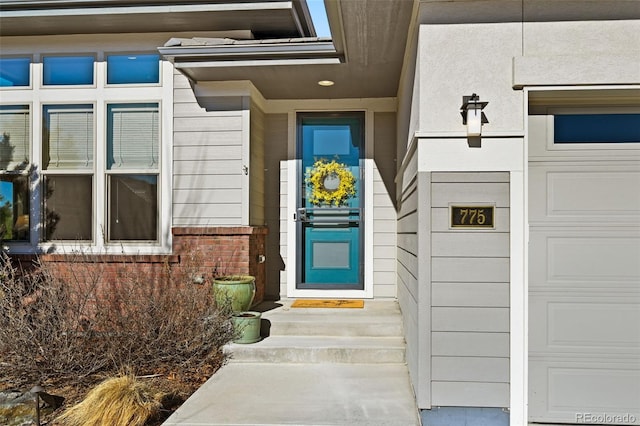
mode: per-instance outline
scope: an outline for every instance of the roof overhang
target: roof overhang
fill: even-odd
[[[169,44],[159,48],[161,54],[174,63],[175,67],[196,83],[219,81],[251,81],[266,99],[386,98],[396,96],[405,52],[408,32],[414,5],[413,1],[401,0],[324,0],[333,39],[311,38],[241,41],[231,41],[227,44],[194,46],[198,41],[182,43],[175,45]],[[317,83],[322,80],[330,80],[336,83],[332,87],[322,87]]]
[[[298,39],[256,40],[204,39],[177,40],[172,38],[166,47],[159,48],[159,52],[166,58],[173,62],[176,67],[194,80],[198,80],[199,74],[197,70],[236,67],[336,64],[344,62],[344,53],[338,51],[330,39],[306,38]],[[200,41],[201,45],[193,45]],[[172,40],[176,45],[172,46]]]
[[[249,30],[257,37],[294,37],[315,36],[315,31],[311,22],[306,0],[244,0],[232,1],[172,0],[142,0],[132,1],[110,0],[55,0],[43,1],[21,0],[3,0],[0,5],[0,36],[75,34],[173,32]]]

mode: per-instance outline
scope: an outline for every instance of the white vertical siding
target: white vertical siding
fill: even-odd
[[[290,265],[295,262],[295,258],[290,259],[288,254],[291,250],[289,244],[289,205],[293,195],[289,193],[289,177],[294,173],[290,169],[295,167],[295,160],[280,161],[280,169],[281,185],[280,200],[281,204],[280,213],[280,257],[282,258],[284,265]],[[288,281],[289,272],[283,269],[280,273],[280,293],[283,297],[287,297]]]
[[[242,103],[233,99],[224,99],[225,108],[217,108],[216,98],[197,100],[186,78],[176,72],[174,78],[173,212],[173,226],[197,226],[242,225],[242,166],[243,120],[241,107]]]

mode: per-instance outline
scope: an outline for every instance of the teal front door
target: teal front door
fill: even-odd
[[[362,161],[364,134],[364,117],[362,113],[327,114],[309,113],[298,115],[298,157],[301,163],[299,182],[299,193],[296,213],[298,245],[297,289],[334,289],[363,290],[363,189],[362,180],[363,172]]]

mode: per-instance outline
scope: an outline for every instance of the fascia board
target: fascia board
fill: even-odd
[[[192,67],[215,66],[216,63],[227,62],[239,65],[239,61],[260,62],[266,65],[278,65],[272,61],[284,61],[288,64],[293,64],[292,61],[306,61],[303,63],[338,63],[343,62],[343,55],[339,53],[331,42],[321,42],[319,43],[287,43],[270,45],[266,44],[252,45],[238,45],[171,47],[159,47],[158,51],[166,58],[175,63],[177,67]]]
[[[6,10],[11,5],[3,4],[2,18],[36,17],[50,17],[106,15],[135,14],[155,14],[193,12],[223,12],[236,11],[277,10],[290,10],[292,6],[291,1],[280,1],[278,2],[238,3],[206,4],[188,4],[129,6],[90,7],[68,8],[51,8],[50,2],[31,2],[31,8],[27,9]]]
[[[336,55],[337,51],[331,42],[323,42],[321,43],[304,43],[276,44],[270,45],[266,44],[246,45],[236,45],[198,46],[170,47],[159,47],[158,51],[164,56],[172,58],[217,57],[243,57],[266,56],[270,57],[279,56],[277,57],[294,55],[299,57],[301,55]]]
[[[339,58],[310,58],[306,59],[284,59],[240,60],[226,60],[215,61],[174,63],[177,69],[213,68],[245,67],[262,66],[278,66],[301,65],[317,65],[338,64],[342,62]]]

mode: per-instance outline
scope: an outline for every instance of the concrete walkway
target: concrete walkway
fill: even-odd
[[[163,425],[366,425],[413,426],[420,423],[404,357],[399,361],[390,361],[385,357],[398,346],[397,327],[393,332],[396,336],[378,336],[381,329],[394,330],[390,326],[400,320],[396,302],[365,302],[365,309],[290,309],[290,301],[282,301],[272,309],[264,306],[263,321],[270,326],[270,335],[261,342],[249,345],[230,345],[232,359],[185,402]],[[354,340],[353,351],[345,346],[345,340]],[[373,330],[374,337],[366,335],[365,328]],[[368,350],[363,342],[374,342]],[[390,344],[391,350],[380,347]],[[335,329],[337,336],[330,336]]]

